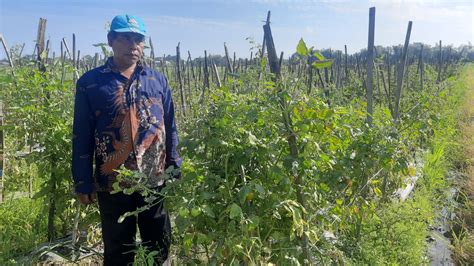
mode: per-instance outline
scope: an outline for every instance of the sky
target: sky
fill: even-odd
[[[46,38],[51,40],[53,50],[58,53],[63,36],[71,47],[72,33],[76,35],[77,46],[82,55],[98,53],[101,49],[92,45],[106,42],[107,26],[115,15],[125,13],[140,16],[147,26],[157,56],[176,53],[176,47],[179,41],[182,54],[187,54],[188,49],[193,57],[203,56],[205,49],[211,54],[224,54],[224,42],[231,53],[236,52],[237,57],[249,57],[256,45],[261,44],[263,37],[263,26],[267,11],[271,10],[271,23],[275,46],[278,52],[283,51],[287,57],[295,51],[299,39],[303,38],[308,45],[318,49],[329,48],[342,51],[347,44],[349,54],[367,47],[369,8],[376,7],[375,26],[375,44],[384,46],[403,44],[409,20],[414,21],[410,42],[422,42],[433,46],[442,39],[443,44],[457,46],[463,44],[474,43],[474,0],[328,0],[132,0],[49,0],[0,0],[0,31],[9,46],[25,44],[25,53],[30,55],[33,51],[40,17],[47,19]],[[5,57],[4,49],[0,47],[0,59]]]

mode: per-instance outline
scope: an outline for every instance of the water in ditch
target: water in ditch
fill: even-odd
[[[451,229],[449,224],[454,218],[453,207],[456,203],[455,198],[457,192],[456,188],[452,187],[447,190],[447,198],[445,203],[441,210],[439,211],[431,228],[431,232],[430,236],[428,240],[429,243],[428,254],[430,265],[434,266],[441,265],[455,265],[451,255],[452,255],[450,248],[451,243],[449,237]],[[460,174],[454,173],[450,173],[448,179],[451,180],[455,179]]]

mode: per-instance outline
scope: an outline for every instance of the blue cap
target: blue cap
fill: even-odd
[[[111,23],[110,30],[110,31],[119,32],[132,32],[140,34],[144,36],[146,36],[146,32],[147,32],[145,25],[142,20],[142,19],[137,16],[130,15],[126,14],[122,15],[119,15],[115,16]]]

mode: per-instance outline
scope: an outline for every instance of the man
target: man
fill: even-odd
[[[128,196],[122,193],[111,194],[112,186],[118,174],[114,171],[121,166],[144,173],[147,178],[144,182],[149,187],[159,190],[164,186],[165,170],[170,166],[179,169],[181,162],[176,149],[178,141],[171,90],[164,76],[140,63],[143,52],[146,33],[145,25],[139,17],[130,15],[120,15],[113,18],[107,38],[109,46],[113,49],[113,54],[104,65],[86,73],[78,80],[76,93],[73,132],[73,144],[72,167],[75,190],[81,203],[92,204],[98,198],[104,244],[104,265],[126,265],[133,262],[134,238],[136,234],[136,225],[138,224],[143,245],[150,251],[158,250],[157,263],[162,263],[167,259],[171,235],[170,221],[162,202],[136,216],[127,217],[123,222],[118,223],[119,217],[127,212],[133,211],[145,204],[143,197],[138,192]],[[93,175],[93,157],[95,157],[95,174]]]

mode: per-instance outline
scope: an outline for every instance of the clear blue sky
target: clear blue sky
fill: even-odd
[[[47,18],[47,36],[53,44],[53,50],[59,51],[60,40],[63,36],[70,43],[72,39],[72,33],[76,33],[77,43],[82,55],[100,52],[99,48],[93,47],[92,44],[106,41],[107,24],[116,14],[127,13],[141,16],[148,28],[154,44],[157,55],[166,54],[175,54],[176,43],[181,42],[182,54],[189,49],[194,57],[202,55],[205,49],[212,54],[224,54],[223,42],[226,42],[230,51],[241,57],[249,56],[252,44],[245,38],[249,37],[260,44],[263,36],[262,26],[268,10],[271,10],[272,29],[277,51],[284,51],[286,56],[295,51],[296,44],[301,37],[311,46],[344,50],[344,44],[348,45],[349,52],[354,52],[367,46],[368,10],[370,6],[376,6],[376,17],[375,40],[376,45],[394,45],[403,43],[407,25],[409,20],[413,20],[412,42],[423,42],[433,45],[440,40],[445,44],[455,45],[473,43],[474,35],[474,0],[434,0],[430,1],[416,0],[354,0],[350,1],[332,0],[196,0],[66,0],[62,1],[56,0],[0,0],[0,33],[3,34],[9,46],[26,43],[25,52],[29,54],[33,51],[39,17]],[[4,51],[0,47],[0,58],[5,58]]]

